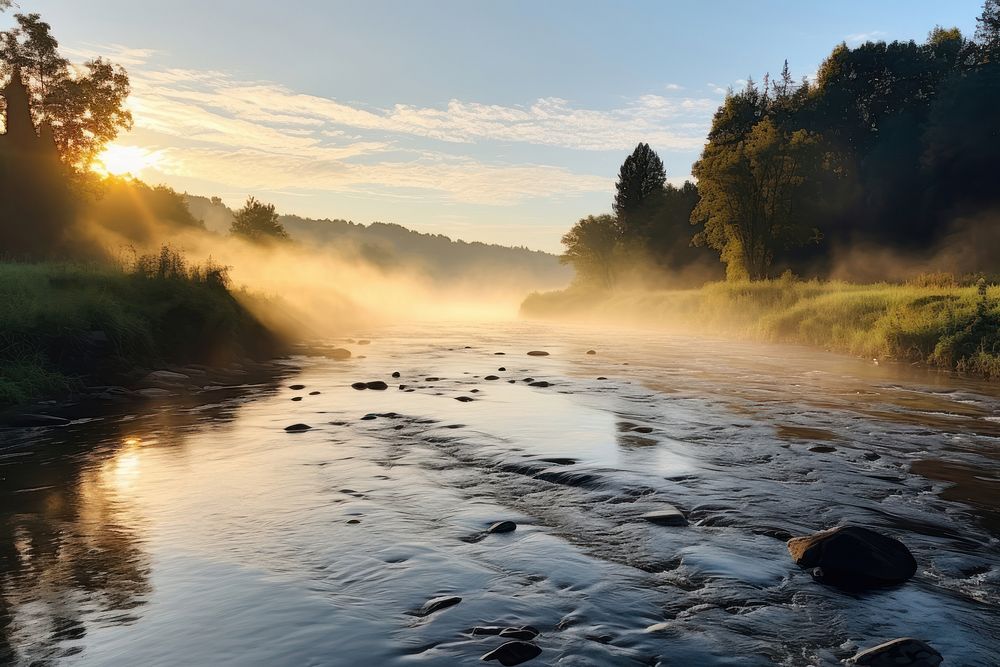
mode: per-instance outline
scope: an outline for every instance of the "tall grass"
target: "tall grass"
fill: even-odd
[[[941,367],[992,377],[1000,377],[1000,286],[968,285],[943,274],[919,279],[909,284],[855,284],[843,282],[798,281],[790,278],[766,281],[711,283],[698,290],[602,292],[586,292],[572,289],[529,296],[522,305],[522,314],[531,317],[566,317],[618,323],[665,326],[693,333],[704,332],[770,341],[800,343],[867,357],[918,361]]]
[[[192,265],[169,247],[154,255],[136,256],[118,266],[50,263],[0,263],[0,404],[22,402],[45,394],[67,390],[86,380],[107,380],[124,378],[159,364],[182,363],[222,363],[242,356],[261,353],[275,343],[269,333],[238,303],[229,290],[226,268],[212,264]]]

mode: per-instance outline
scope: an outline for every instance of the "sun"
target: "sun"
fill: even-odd
[[[96,158],[92,168],[96,172],[103,175],[122,176],[126,175],[137,176],[145,169],[158,166],[161,162],[161,151],[151,151],[141,147],[109,144]]]

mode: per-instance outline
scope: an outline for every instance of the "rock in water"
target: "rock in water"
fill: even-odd
[[[313,396],[319,395],[322,393],[319,391],[313,391],[308,393],[310,394],[308,395]]]
[[[356,382],[351,385],[353,389],[359,390],[363,390],[367,389],[367,384],[364,382]]]
[[[422,616],[426,616],[439,610],[453,606],[461,602],[463,598],[456,596],[440,596],[427,601],[418,611],[418,615]]]
[[[530,660],[540,655],[541,649],[536,645],[523,641],[511,641],[502,645],[496,649],[482,656],[480,660],[487,661],[497,660],[506,667],[517,665]]]
[[[366,388],[372,390],[385,390],[389,387],[384,381],[378,380],[380,381],[373,381],[365,383]]]
[[[324,356],[336,360],[341,360],[348,359],[352,356],[350,351],[346,349],[342,348],[334,348],[324,351]]]
[[[645,520],[659,525],[674,526],[684,526],[688,525],[688,521],[682,512],[675,507],[671,505],[664,504],[660,509],[643,514],[641,518]]]
[[[466,396],[458,396],[460,397],[455,397],[455,400],[462,402],[470,402],[474,400],[473,398]]]
[[[523,626],[519,628],[504,628],[499,634],[500,637],[512,639],[525,640],[529,640],[533,639],[539,635],[539,631],[532,626]]]
[[[488,375],[484,377],[484,380],[491,381],[500,379],[499,378],[499,377],[495,375]]]
[[[530,351],[526,354],[529,356],[549,356],[549,353],[545,351],[540,351],[534,350],[536,351]]]
[[[301,401],[303,400],[301,396],[297,396],[290,399],[293,401]]]
[[[942,663],[943,658],[939,652],[925,642],[912,638],[899,638],[860,652],[848,661],[851,664],[875,667],[936,667]]]
[[[285,427],[285,431],[291,433],[304,432],[312,429],[312,427],[306,424],[298,423]]]
[[[297,391],[301,390],[305,388],[305,385],[301,384],[293,384],[295,385],[290,385],[289,388],[291,390]]]
[[[597,354],[596,350],[591,349],[586,352],[587,355],[595,355]]]
[[[400,378],[401,376],[400,372],[397,371],[392,373],[391,377],[396,378]]]
[[[818,580],[841,588],[852,589],[861,589],[899,584],[909,579],[915,574],[917,567],[916,561],[905,545],[899,541],[866,528],[853,526],[842,526],[823,531],[810,536],[794,538],[788,541],[787,547],[795,563],[804,568],[814,568],[813,575]]]
[[[543,388],[552,386],[550,382],[544,381],[535,381],[529,383],[529,386]]]
[[[492,524],[487,532],[492,533],[506,533],[515,531],[517,527],[516,523],[512,521],[502,521]]]

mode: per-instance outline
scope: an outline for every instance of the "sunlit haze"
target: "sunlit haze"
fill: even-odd
[[[152,3],[117,0],[33,0],[20,3],[59,27],[59,39],[67,52],[82,58],[104,53],[129,68],[136,128],[116,143],[163,154],[162,163],[143,165],[143,178],[238,205],[249,193],[277,204],[279,210],[314,217],[393,222],[423,231],[555,251],[567,226],[583,215],[608,210],[617,166],[638,141],[647,141],[663,158],[671,183],[688,178],[714,112],[727,88],[781,69],[786,57],[796,77],[812,75],[833,44],[878,39],[924,39],[930,25],[956,25],[971,35],[981,2],[972,0],[883,3],[721,2],[710,8],[695,2],[580,3],[576,2],[298,2],[282,5],[262,0]],[[711,24],[711,45],[704,37]]]

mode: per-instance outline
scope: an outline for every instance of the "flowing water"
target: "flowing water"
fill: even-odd
[[[1000,654],[1000,386],[899,366],[886,366],[800,348],[701,341],[647,332],[625,332],[519,323],[408,326],[367,332],[371,345],[346,344],[356,355],[348,362],[300,355],[278,363],[270,382],[190,390],[60,428],[0,432],[0,661],[18,665],[471,665],[503,640],[469,633],[474,626],[536,626],[541,654],[528,665],[834,665],[860,648],[903,635],[928,639],[952,665],[996,665]],[[898,536],[920,563],[916,577],[900,587],[853,595],[819,584],[790,561],[784,540],[840,523],[863,525]],[[688,513],[688,527],[657,526],[639,518],[668,502]],[[460,604],[423,616],[416,613],[428,599],[460,595]],[[389,381],[388,391],[354,390],[352,381]],[[484,534],[499,519],[518,523],[514,533]],[[306,433],[286,433],[283,428],[299,421],[314,427]]]

